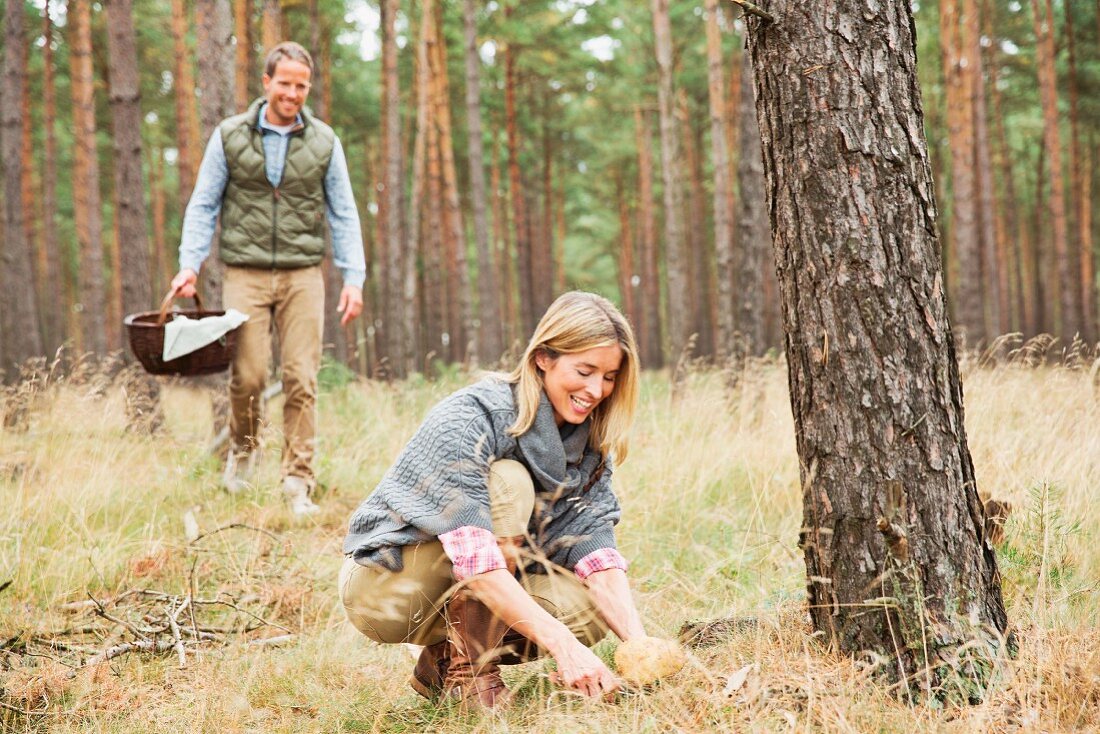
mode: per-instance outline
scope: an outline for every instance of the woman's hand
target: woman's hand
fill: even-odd
[[[619,690],[622,684],[620,679],[611,672],[599,657],[588,648],[572,637],[560,650],[550,650],[558,666],[558,670],[555,678],[560,684],[591,697],[609,697]]]

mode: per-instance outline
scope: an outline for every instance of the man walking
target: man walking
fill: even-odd
[[[221,215],[220,256],[225,265],[224,304],[250,316],[240,328],[230,384],[230,447],[222,483],[231,494],[242,489],[254,462],[263,408],[261,398],[269,370],[272,329],[278,334],[285,400],[281,490],[297,516],[311,514],[318,509],[310,498],[315,485],[313,467],[317,381],[321,355],[325,298],[321,263],[324,253],[324,225],[326,218],[332,235],[334,262],[344,281],[338,307],[344,326],[361,313],[365,266],[360,227],[343,150],[332,129],[304,108],[313,69],[311,56],[301,45],[287,41],[274,47],[266,57],[263,79],[264,95],[245,112],[222,121],[208,143],[185,216],[179,253],[180,268],[171,285],[183,297],[193,296],[200,266],[209,254],[217,218]]]

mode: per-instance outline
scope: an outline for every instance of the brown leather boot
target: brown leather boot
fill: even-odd
[[[443,689],[447,695],[472,708],[492,709],[507,705],[511,695],[501,679],[499,668],[502,642],[508,627],[493,615],[489,609],[465,589],[461,589],[452,596],[446,607],[448,621],[450,648],[450,661],[443,679]]]
[[[450,640],[444,640],[441,642],[426,646],[422,650],[413,671],[410,681],[411,687],[420,695],[430,700],[434,700],[442,695],[445,675],[450,663]]]

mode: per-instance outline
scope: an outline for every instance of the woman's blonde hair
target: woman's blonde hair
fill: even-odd
[[[590,418],[589,445],[605,456],[613,454],[617,463],[624,461],[628,452],[627,434],[632,424],[637,403],[639,372],[636,341],[629,323],[613,304],[605,298],[589,292],[573,291],[562,294],[549,307],[537,326],[518,365],[504,379],[516,386],[517,420],[509,429],[509,435],[519,436],[530,429],[535,419],[544,385],[542,371],[535,360],[540,353],[555,359],[564,354],[573,354],[600,347],[618,345],[622,351],[622,361],[611,395],[596,406]]]

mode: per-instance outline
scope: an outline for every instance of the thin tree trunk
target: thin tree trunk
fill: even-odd
[[[542,142],[542,159],[543,218],[535,264],[535,271],[541,275],[536,281],[540,288],[536,305],[536,311],[541,314],[551,303],[559,282],[564,282],[563,263],[557,260],[554,232],[553,139],[550,118],[550,100],[545,97],[543,101]]]
[[[653,172],[650,129],[641,108],[637,105],[634,109],[636,144],[638,152],[639,187],[639,213],[641,237],[640,258],[641,285],[640,294],[642,302],[641,310],[643,321],[640,333],[641,340],[642,362],[647,368],[658,369],[664,364],[661,340],[660,293],[656,220],[653,205]]]
[[[1054,25],[1051,0],[1031,0],[1034,30],[1037,39],[1036,58],[1043,115],[1043,134],[1045,153],[1049,169],[1050,192],[1048,199],[1051,232],[1059,302],[1058,334],[1068,346],[1079,329],[1078,308],[1071,268],[1065,207],[1065,200],[1055,65]]]
[[[382,49],[382,148],[384,177],[380,199],[379,215],[383,225],[381,232],[385,261],[383,272],[383,305],[381,311],[385,344],[385,353],[389,363],[389,375],[397,380],[406,377],[410,368],[406,345],[413,335],[405,332],[404,306],[404,249],[401,237],[401,198],[402,174],[400,96],[395,22],[399,6],[398,0],[382,0],[380,5]],[[418,123],[418,137],[422,133]],[[415,209],[412,216],[417,217]]]
[[[747,55],[742,57],[742,71],[740,122],[740,155],[738,159],[738,177],[740,198],[739,235],[739,253],[737,273],[737,327],[740,333],[741,342],[738,356],[756,356],[764,353],[766,347],[764,303],[765,295],[765,268],[770,267],[769,246],[771,235],[765,209],[765,184],[760,135],[754,98],[752,60]]]
[[[686,93],[681,89],[679,93],[678,113],[683,145],[683,164],[688,176],[685,239],[685,249],[687,256],[687,276],[689,311],[689,328],[696,338],[693,350],[694,355],[704,357],[713,355],[712,341],[707,316],[707,250],[705,199],[703,188],[701,156],[699,151],[701,141],[692,122],[693,116],[688,104]]]
[[[4,52],[1,88],[5,99],[11,101],[0,109],[0,156],[4,177],[4,240],[0,255],[0,333],[3,337],[0,352],[0,370],[10,381],[18,378],[17,365],[43,352],[39,326],[30,243],[26,236],[22,198],[23,163],[22,150],[22,117],[21,102],[27,79],[25,47],[27,43],[24,20],[25,9],[23,3],[9,0],[4,9]]]
[[[43,95],[44,99],[44,164],[42,182],[43,235],[42,240],[46,260],[45,281],[57,285],[69,282],[63,274],[58,231],[56,223],[57,194],[56,92],[54,74],[54,56],[52,46],[54,35],[49,3],[45,3],[43,9],[44,39],[43,53],[44,57]],[[48,353],[54,353],[65,339],[65,322],[64,301],[54,297],[44,299],[44,345]]]
[[[148,254],[147,213],[144,195],[145,185],[142,168],[141,104],[131,0],[107,0],[105,7],[107,18],[110,82],[109,99],[113,122],[114,179],[118,205],[116,214],[119,236],[119,259],[115,264],[121,275],[121,306],[123,313],[132,313],[149,309],[154,305]]]
[[[253,64],[253,42],[251,30],[252,0],[234,0],[234,24],[236,41],[235,62],[235,88],[236,110],[241,113],[250,105],[249,81],[254,73]]]
[[[233,76],[233,60],[231,54],[232,23],[229,0],[195,0],[197,26],[199,85],[199,106],[201,128],[200,139],[206,141],[213,135],[220,121],[234,113]],[[224,273],[224,268],[217,250],[217,242],[219,238],[215,235],[210,255],[204,263],[202,271],[205,295],[212,308],[221,308]]]
[[[1071,196],[1076,228],[1075,245],[1078,253],[1077,274],[1077,299],[1080,306],[1079,324],[1082,339],[1090,345],[1096,337],[1093,291],[1094,274],[1092,248],[1090,185],[1085,181],[1088,177],[1086,165],[1086,154],[1081,143],[1078,76],[1076,56],[1076,43],[1073,20],[1073,4],[1067,2],[1064,9],[1065,25],[1064,30],[1068,55],[1069,118],[1071,131],[1070,150],[1071,172]]]
[[[152,253],[154,269],[153,280],[154,292],[158,294],[167,292],[168,286],[173,275],[173,268],[167,249],[167,243],[165,234],[166,218],[163,151],[153,148],[148,154],[150,196],[152,211]]]
[[[502,327],[504,346],[507,350],[515,340],[519,338],[517,327],[519,323],[514,262],[507,234],[509,228],[508,215],[510,208],[504,188],[500,157],[500,146],[498,136],[493,137],[490,189],[493,203],[493,240],[496,257],[495,263],[500,285],[500,308],[503,322]]]
[[[512,206],[513,232],[518,271],[517,286],[517,295],[520,307],[520,332],[527,334],[533,332],[538,316],[535,305],[535,287],[534,256],[529,227],[524,191],[520,172],[519,153],[520,143],[516,107],[516,50],[509,42],[504,49],[505,81],[505,111],[508,157],[509,193]],[[505,18],[511,17],[512,8],[509,4],[505,10]]]
[[[107,351],[105,313],[104,270],[98,160],[96,146],[96,129],[92,56],[90,0],[71,0],[67,10],[67,19],[70,26],[70,56],[75,146],[73,181],[74,216],[80,253],[80,270],[78,278],[80,293],[79,313],[81,342],[79,348],[102,357]]]
[[[1002,306],[1004,301],[1000,288],[1000,276],[995,225],[995,186],[993,181],[985,90],[985,77],[981,41],[981,19],[977,0],[965,0],[966,17],[964,21],[967,25],[966,38],[971,45],[969,57],[973,62],[971,93],[971,102],[974,125],[974,154],[973,165],[977,190],[977,201],[978,227],[981,253],[982,289],[984,296],[985,334],[991,340],[1004,331]]]
[[[179,181],[179,204],[181,213],[185,210],[193,189],[199,160],[197,136],[198,132],[198,123],[195,106],[195,87],[191,63],[192,55],[187,44],[188,19],[184,0],[172,0],[172,31],[174,39],[174,83],[177,137],[177,165]]]
[[[708,71],[712,157],[714,169],[713,203],[715,232],[715,252],[717,281],[717,337],[716,351],[718,359],[723,362],[732,355],[735,323],[733,276],[734,229],[731,186],[728,124],[729,116],[724,90],[722,45],[718,19],[718,0],[705,0]]]
[[[968,18],[976,11],[972,0],[943,0],[940,6],[940,26],[945,84],[948,136],[951,158],[952,211],[949,242],[958,259],[959,271],[954,289],[956,330],[963,348],[976,347],[985,341],[982,290],[981,243],[977,205],[978,192],[974,164],[976,159],[974,137],[974,88],[978,82],[975,50],[979,40],[971,37],[972,25]]]
[[[25,240],[31,263],[31,289],[35,296],[34,307],[38,315],[40,330],[39,339],[45,349],[46,321],[44,298],[55,288],[45,280],[47,266],[45,249],[39,244],[37,223],[42,219],[38,207],[39,201],[36,195],[33,134],[35,123],[32,111],[29,66],[31,44],[24,42],[21,49],[22,57],[20,64],[24,75],[20,103],[20,143],[19,148],[22,159],[20,166],[20,204],[23,214],[23,225]]]
[[[502,328],[499,304],[499,288],[492,256],[486,209],[486,199],[480,99],[480,60],[477,41],[477,13],[478,3],[474,0],[464,0],[464,27],[466,83],[466,115],[468,131],[468,148],[471,202],[478,261],[479,348],[481,363],[494,366],[500,359],[503,352]]]
[[[658,96],[663,198],[667,286],[668,290],[668,328],[669,356],[676,368],[680,366],[691,336],[690,311],[690,291],[688,285],[689,266],[687,249],[682,226],[682,202],[679,139],[674,108],[675,100],[673,83],[672,44],[669,14],[669,0],[651,0],[656,56],[658,67]],[[673,384],[679,383],[682,375],[678,368],[673,375]]]
[[[804,498],[801,543],[807,568],[809,612],[815,628],[840,649],[854,655],[871,649],[908,691],[911,680],[931,697],[933,687],[955,685],[954,696],[981,690],[1003,643],[1007,625],[994,551],[984,540],[984,515],[966,439],[961,385],[943,288],[933,191],[916,70],[914,24],[909,3],[882,4],[874,14],[852,3],[808,11],[795,0],[772,0],[768,7],[776,22],[747,18],[776,260],[783,306],[789,382]],[[965,650],[973,668],[952,661]]]
[[[268,53],[280,42],[284,40],[282,30],[283,20],[280,5],[280,0],[263,0],[262,11],[262,25],[261,38],[264,56]]]
[[[478,352],[469,280],[469,270],[467,262],[467,245],[458,186],[454,154],[450,104],[449,79],[446,54],[446,39],[441,30],[441,12],[437,11],[433,29],[435,42],[432,75],[435,86],[435,111],[441,159],[444,213],[444,233],[453,259],[448,265],[448,271],[452,273],[451,283],[448,289],[454,299],[451,333],[454,357],[464,364],[472,353],[476,358]]]
[[[641,323],[636,310],[637,301],[635,296],[636,286],[641,280],[636,274],[634,250],[634,230],[631,223],[630,207],[628,206],[622,172],[615,176],[616,203],[619,215],[619,240],[618,279],[623,311],[637,332]]]

